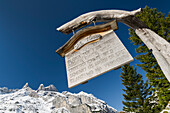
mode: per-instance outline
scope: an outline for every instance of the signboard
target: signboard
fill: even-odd
[[[110,31],[99,33],[90,37],[88,36],[77,42],[74,47],[75,49],[65,54],[65,58],[67,73],[68,83],[68,87],[71,88],[78,85],[86,82],[91,79],[100,75],[113,69],[115,69],[123,65],[132,61],[133,61],[133,58],[124,46],[113,30],[110,30]],[[96,42],[96,39],[100,39],[98,40]]]

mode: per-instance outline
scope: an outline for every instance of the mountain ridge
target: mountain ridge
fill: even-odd
[[[76,94],[77,93],[66,92],[68,91],[63,91],[62,93],[58,92],[54,85],[52,85],[45,87],[42,83],[37,90],[35,90],[31,89],[28,85],[28,83],[26,83],[22,89],[7,91],[11,89],[9,89],[4,91],[0,87],[0,92],[4,92],[0,94],[0,113],[2,112],[7,113],[34,113],[117,113],[117,110],[116,110],[108,105],[107,104],[107,103],[102,100],[98,99],[94,96],[91,94],[86,93],[82,91]]]

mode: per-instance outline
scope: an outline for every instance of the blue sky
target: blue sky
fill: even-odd
[[[120,111],[123,106],[122,102],[123,98],[122,94],[123,94],[121,81],[120,74],[122,69],[111,71],[91,80],[87,84],[78,86],[68,90],[67,82],[65,64],[64,58],[60,57],[55,51],[57,49],[65,43],[73,34],[66,35],[56,31],[56,28],[63,24],[80,15],[87,12],[92,11],[104,9],[118,9],[131,11],[139,8],[143,8],[147,5],[152,8],[156,8],[167,15],[169,11],[169,7],[170,1],[168,0],[83,0],[39,0],[0,0],[0,87],[17,88],[21,88],[27,81],[32,89],[37,89],[42,82],[45,86],[52,84],[54,84],[59,91],[61,92],[66,90],[75,93],[83,91],[90,93],[103,100],[111,106]],[[118,23],[119,29],[115,32],[127,48],[133,57],[137,56],[136,55],[135,50],[135,46],[128,40],[129,36],[128,31],[128,27],[120,23]],[[138,72],[144,75],[144,72],[138,67]],[[139,62],[135,60],[130,65],[134,65]]]

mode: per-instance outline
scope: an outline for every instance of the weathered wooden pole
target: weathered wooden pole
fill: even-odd
[[[137,14],[141,12],[141,8],[139,9],[134,11],[128,12],[130,11],[114,10],[106,10],[96,11],[84,14],[65,24],[58,28],[57,29],[57,30],[66,34],[68,34],[74,31],[75,30],[79,29],[94,22],[106,22],[115,19],[119,22],[121,22],[125,24],[135,30],[135,32],[150,50],[151,50],[163,72],[170,83],[170,43],[158,35],[153,31],[148,28],[145,24],[136,17],[134,16]]]
[[[145,44],[151,51],[152,49],[152,53],[156,59],[161,69],[168,80],[170,83],[170,43],[168,42],[163,38],[150,29],[141,21],[137,18],[135,16],[131,15],[132,16],[129,16],[122,18],[117,19],[118,21],[123,23],[127,25],[133,29],[135,30],[135,32],[139,37]]]

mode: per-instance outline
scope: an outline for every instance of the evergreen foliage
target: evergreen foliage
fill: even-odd
[[[152,53],[141,40],[135,33],[133,29],[129,29],[129,34],[131,35],[130,40],[135,44],[133,45],[137,45],[136,52],[140,54],[136,56],[136,59],[140,61],[142,63],[136,65],[139,66],[143,69],[143,70],[147,72],[146,74],[147,80],[148,78],[149,84],[153,87],[151,88],[154,93],[153,96],[154,94],[157,98],[159,103],[162,107],[162,110],[168,103],[169,100],[170,102],[170,84],[161,70],[157,62]],[[147,6],[143,9],[142,13],[138,14],[137,17],[142,21],[152,30],[169,42],[170,42],[170,11],[167,17],[162,13],[157,11],[157,9],[155,8],[150,8]]]
[[[123,110],[128,112],[143,113],[158,113],[161,111],[161,107],[163,106],[158,105],[156,101],[152,101],[156,99],[154,99],[154,95],[152,95],[152,91],[150,91],[150,88],[152,87],[149,86],[147,80],[144,84],[144,81],[142,79],[142,75],[138,74],[137,75],[136,68],[134,70],[132,65],[131,67],[130,64],[127,64],[123,66],[122,69],[123,72],[121,73],[122,83],[124,86],[126,88],[122,90],[126,93],[124,95],[123,93],[124,99],[126,101],[121,102],[125,105],[123,108]]]

